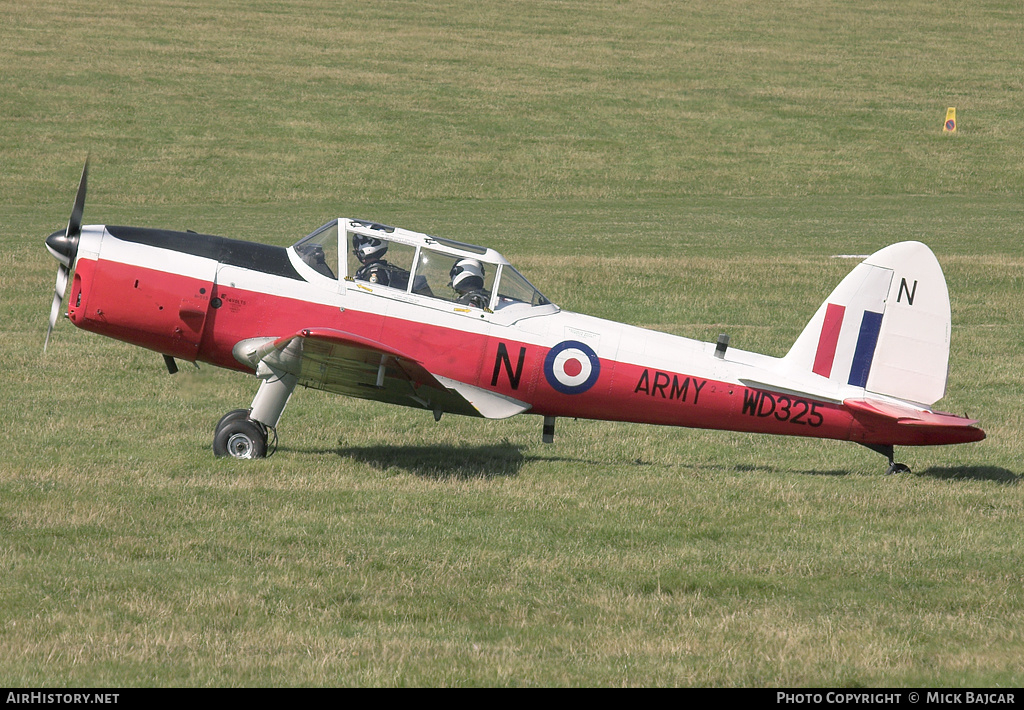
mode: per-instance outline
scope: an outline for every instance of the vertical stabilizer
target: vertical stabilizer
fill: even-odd
[[[841,399],[851,387],[928,406],[944,395],[947,375],[951,320],[948,293],[944,277],[935,256],[927,246],[918,242],[902,242],[885,248],[870,256],[849,274],[823,303],[783,360],[783,367],[788,376],[806,381],[813,389],[833,391]]]

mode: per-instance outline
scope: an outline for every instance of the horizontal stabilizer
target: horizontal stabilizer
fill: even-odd
[[[858,418],[869,422],[873,420],[900,428],[906,427],[926,431],[932,435],[933,441],[928,443],[961,443],[985,439],[985,432],[974,426],[978,420],[958,416],[953,414],[919,409],[907,405],[871,399],[847,399],[842,403]],[[945,439],[934,438],[943,434]]]
[[[802,381],[775,375],[774,373],[764,372],[759,374],[757,378],[739,377],[740,383],[748,387],[770,391],[791,396],[804,397],[839,404],[842,400],[837,398],[834,390],[826,388],[815,388],[816,382]]]

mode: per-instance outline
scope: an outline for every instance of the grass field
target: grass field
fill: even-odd
[[[869,686],[1024,686],[1024,450],[1021,394],[1024,389],[1024,130],[1021,8],[1013,2],[495,2],[47,2],[0,4],[0,305],[3,361],[0,481],[0,686]],[[562,307],[705,340],[729,331],[734,346],[781,356],[852,262],[831,255],[864,254],[903,238],[928,242],[944,265],[955,321],[948,392],[938,407],[979,418],[990,437],[972,446],[900,450],[914,474],[885,477],[883,457],[851,444],[560,419],[555,445],[542,445],[537,417],[491,422],[429,415],[300,390],[282,419],[280,451],[264,462],[219,461],[209,449],[219,415],[251,402],[256,380],[204,367],[168,376],[159,356],[59,324],[46,355],[41,353],[56,266],[42,239],[66,224],[83,160],[93,158],[86,222],[190,229],[284,245],[336,216],[363,217],[498,248]],[[940,132],[948,105],[958,109],[958,134]]]

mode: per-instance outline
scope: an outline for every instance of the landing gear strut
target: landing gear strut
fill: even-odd
[[[868,448],[882,455],[887,457],[889,465],[885,475],[891,475],[899,473],[910,473],[911,469],[907,465],[895,461],[894,456],[894,445],[863,444]]]

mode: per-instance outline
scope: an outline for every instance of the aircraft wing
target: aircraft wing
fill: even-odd
[[[490,418],[504,418],[526,411],[530,405],[469,384],[432,374],[416,359],[387,345],[355,334],[328,328],[309,328],[281,338],[263,338],[244,341],[235,347],[236,358],[257,368],[266,367],[273,372],[293,374],[300,385],[354,397],[444,412]]]

